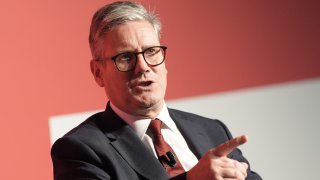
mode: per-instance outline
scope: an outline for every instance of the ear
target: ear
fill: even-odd
[[[95,61],[97,60],[92,60],[91,59],[90,64],[91,71],[94,77],[97,84],[101,87],[105,86],[104,85],[103,76],[103,70],[104,70],[102,66],[102,63]]]

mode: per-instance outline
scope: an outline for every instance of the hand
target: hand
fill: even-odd
[[[220,180],[225,179],[232,180],[230,179],[238,180],[242,180],[246,178],[247,174],[248,164],[234,160],[227,157],[227,155],[233,151],[234,149],[248,141],[248,137],[244,135],[235,138],[224,143],[220,145],[215,148],[209,150],[200,160],[187,174],[187,180],[200,180],[198,179],[205,180],[209,179],[212,180]]]

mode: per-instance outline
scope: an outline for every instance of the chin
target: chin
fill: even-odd
[[[147,96],[149,97],[138,97],[136,100],[138,104],[139,107],[144,108],[151,108],[159,105],[161,101],[162,102],[164,100],[159,97],[153,97]]]

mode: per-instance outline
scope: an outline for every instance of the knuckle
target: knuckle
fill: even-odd
[[[250,168],[249,167],[247,163],[241,162],[241,163],[244,167],[246,169]]]
[[[244,179],[244,177],[242,173],[237,170],[236,169],[234,176],[236,179]]]
[[[211,172],[213,172],[217,173],[219,170],[218,166],[216,166],[214,162],[211,161],[210,165],[209,165]]]
[[[239,168],[240,166],[239,167],[239,162],[234,160],[233,161],[233,165],[235,168]]]
[[[219,180],[221,179],[221,174],[220,172],[221,168],[215,163],[218,161],[213,160],[209,162],[211,163],[209,165],[210,171],[210,179]]]

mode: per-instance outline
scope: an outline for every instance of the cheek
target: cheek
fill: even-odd
[[[118,92],[123,91],[123,87],[126,85],[125,78],[121,76],[123,76],[123,74],[120,74],[110,67],[111,66],[114,64],[108,64],[108,66],[104,74],[104,79],[105,89],[108,95],[114,96]]]
[[[168,72],[166,68],[165,69],[165,65],[164,67],[160,73],[161,84],[163,89],[165,90],[166,89],[167,81],[167,74]]]
[[[113,75],[109,77],[108,81],[109,81],[108,85],[110,86],[110,90],[111,89],[117,93],[118,92],[128,91],[128,77],[127,77],[123,74],[116,73],[114,74]]]

